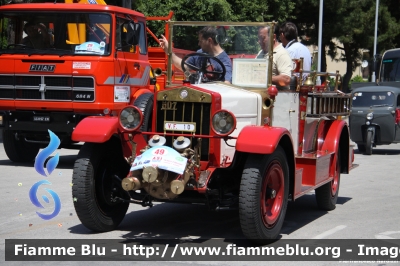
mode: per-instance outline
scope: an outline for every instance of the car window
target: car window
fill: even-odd
[[[378,92],[357,92],[353,93],[352,104],[353,107],[360,107],[379,106],[393,106],[395,102],[395,96],[393,92],[387,91],[382,91]]]

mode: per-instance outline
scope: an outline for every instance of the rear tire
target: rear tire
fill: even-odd
[[[122,179],[129,173],[129,166],[123,157],[119,141],[113,140],[109,140],[108,142],[99,144],[97,143],[85,143],[78,154],[78,158],[75,162],[73,173],[73,180],[72,195],[74,202],[74,206],[78,217],[84,226],[94,231],[101,232],[114,230],[122,221],[126,213],[129,206],[129,202],[111,201],[115,197],[119,197],[128,200],[130,199],[126,191],[122,189],[121,182],[112,176],[116,175]]]
[[[240,186],[239,203],[239,210],[240,222],[243,233],[246,237],[258,243],[265,244],[278,237],[284,221],[287,207],[289,187],[289,168],[285,153],[282,147],[278,146],[274,153],[269,155],[259,155],[253,154],[248,157],[245,165]]]
[[[373,144],[373,133],[372,131],[368,131],[367,133],[366,140],[366,146],[365,153],[366,155],[370,155],[372,154]]]
[[[339,191],[340,179],[341,164],[340,161],[340,155],[341,154],[337,153],[336,162],[336,167],[333,179],[328,183],[327,183],[320,187],[315,190],[315,194],[318,207],[323,210],[328,211],[334,210],[335,209]]]
[[[15,131],[7,130],[3,129],[3,143],[4,149],[8,158],[12,161],[18,163],[24,163],[29,162],[33,162],[38,153],[40,149],[39,145],[33,144],[34,143],[29,143],[21,139],[17,140],[15,137]]]

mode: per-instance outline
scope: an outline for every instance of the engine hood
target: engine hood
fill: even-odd
[[[223,83],[206,83],[202,84],[196,84],[195,86],[200,88],[218,93],[221,95],[221,108],[231,112],[236,116],[238,122],[243,121],[252,121],[254,125],[260,125],[260,121],[262,106],[262,98],[260,94],[250,91],[235,87],[231,85]]]

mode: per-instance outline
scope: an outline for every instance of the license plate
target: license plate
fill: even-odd
[[[36,122],[50,122],[50,117],[48,116],[33,116],[33,121]]]
[[[166,121],[164,124],[164,130],[167,131],[180,131],[191,132],[195,132],[196,130],[196,123],[192,122],[172,122]]]

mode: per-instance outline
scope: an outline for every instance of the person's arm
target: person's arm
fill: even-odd
[[[272,84],[280,86],[289,86],[290,82],[290,76],[288,76],[284,74],[279,74],[281,75],[273,76],[272,77]]]
[[[220,54],[221,55],[216,57],[224,64],[226,72],[225,75],[225,83],[231,84],[232,80],[232,64],[231,60],[228,55],[227,55],[225,51],[224,52]]]
[[[181,67],[181,63],[182,59],[180,58],[172,52],[172,54],[171,56],[173,65],[180,70],[183,71]],[[161,35],[161,38],[159,39],[160,43],[160,47],[163,48],[164,51],[167,55],[168,51],[168,47],[169,47],[168,41],[164,35]]]
[[[279,86],[289,86],[290,84],[290,79],[292,71],[292,60],[287,52],[285,50],[285,53],[283,53],[278,57],[276,61],[278,73],[280,73],[277,75],[272,77],[272,83]]]

